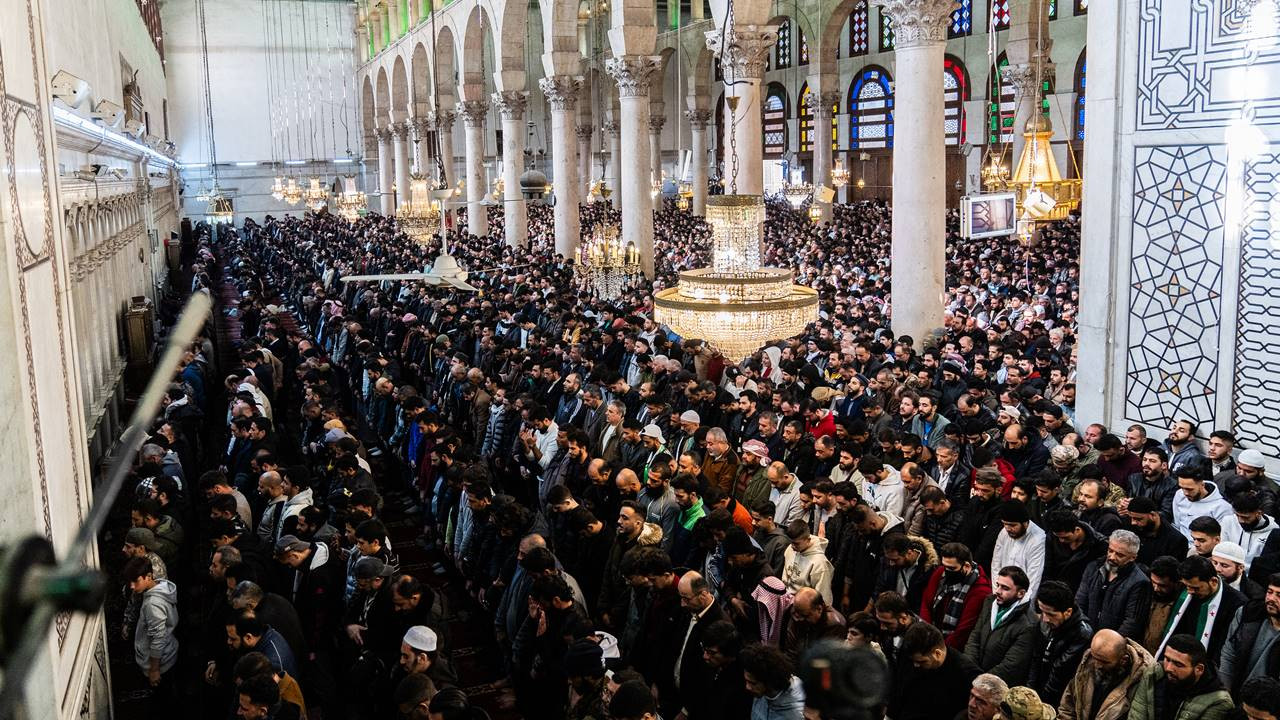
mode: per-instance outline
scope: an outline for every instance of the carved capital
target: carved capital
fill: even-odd
[[[665,117],[661,115],[657,115],[651,114],[648,122],[648,126],[651,133],[660,133],[665,124]]]
[[[705,109],[698,109],[696,110],[687,110],[684,114],[692,129],[705,129],[713,116],[711,110]]]
[[[650,84],[654,74],[660,66],[660,56],[628,55],[611,59],[606,62],[606,70],[618,85],[619,97],[648,97],[650,89]]]
[[[613,121],[607,121],[601,124],[602,131],[614,138],[619,137],[620,128],[618,123]]]
[[[743,79],[763,79],[766,61],[777,40],[777,26],[764,26],[748,25],[723,33],[719,30],[709,31],[705,34],[707,46],[720,59],[722,71],[726,78]]]
[[[528,93],[524,91],[504,91],[493,93],[491,97],[493,103],[499,111],[503,119],[509,121],[522,121],[528,102]]]
[[[575,127],[575,133],[579,141],[590,141],[594,132],[594,127],[589,124],[580,124]]]
[[[483,99],[476,100],[465,100],[458,103],[458,108],[463,118],[465,125],[469,127],[482,127],[488,112],[490,106],[488,101]]]
[[[1016,97],[1030,99],[1035,97],[1044,79],[1052,76],[1055,67],[1053,63],[1046,61],[1041,64],[1012,64],[1002,69],[1001,74],[1002,82],[1012,86]]]
[[[554,75],[539,79],[540,88],[553,111],[570,111],[576,108],[576,104],[583,84],[582,76]]]
[[[374,133],[379,145],[392,143],[392,132],[389,127],[383,126],[385,127],[376,128]]]
[[[456,113],[451,110],[441,110],[429,112],[427,116],[428,121],[434,129],[446,133],[451,131],[456,119]]]
[[[410,122],[412,133],[412,138],[415,143],[425,140],[428,134],[432,129],[432,125],[428,118],[424,117],[415,117]]]
[[[842,94],[838,91],[828,91],[817,94],[817,108],[811,107],[816,117],[822,119],[831,119],[835,113]]]
[[[947,30],[951,22],[951,14],[959,5],[958,0],[872,0],[892,22],[896,49],[902,49],[934,43],[945,43],[947,39]]]
[[[411,130],[410,122],[399,122],[391,125],[390,130],[394,139],[402,142],[408,138]]]

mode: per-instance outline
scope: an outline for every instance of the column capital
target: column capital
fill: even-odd
[[[618,123],[614,121],[607,121],[601,124],[602,131],[615,138],[618,137],[620,129]]]
[[[554,75],[540,78],[539,86],[545,98],[550,105],[553,111],[567,111],[575,109],[579,95],[583,85],[583,80],[582,76],[562,75]]]
[[[414,117],[409,122],[412,133],[412,138],[414,142],[420,142],[425,139],[432,128],[430,120],[426,117]]]
[[[660,133],[665,124],[665,117],[662,115],[651,114],[648,122],[648,126],[651,133]]]
[[[594,127],[589,124],[580,124],[575,126],[575,134],[580,141],[588,141],[592,138],[594,131]]]
[[[1013,86],[1015,94],[1018,98],[1033,98],[1037,96],[1041,84],[1045,78],[1051,77],[1055,70],[1055,65],[1047,59],[1041,63],[1029,63],[1011,64],[1001,70],[1001,80]]]
[[[896,49],[901,49],[937,43],[945,43],[947,39],[947,30],[951,22],[951,15],[958,5],[957,0],[872,0],[892,22]]]
[[[810,106],[816,117],[821,118],[829,119],[835,114],[836,108],[840,101],[842,94],[840,91],[826,91],[817,94],[817,107]]]
[[[430,111],[426,117],[427,121],[435,129],[446,133],[451,131],[456,119],[456,112],[449,110]]]
[[[483,125],[490,106],[488,100],[482,99],[475,100],[465,100],[458,103],[458,107],[465,124],[469,127],[479,127]]]
[[[392,130],[386,126],[375,128],[374,134],[380,144],[390,143],[393,135]]]
[[[528,93],[524,91],[504,91],[493,93],[491,97],[494,106],[498,109],[504,120],[515,121],[522,120],[528,103]]]
[[[777,40],[777,26],[768,26],[747,25],[725,32],[715,30],[706,32],[706,45],[720,60],[723,73],[726,78],[732,77],[758,80],[763,78],[767,59]]]
[[[648,97],[650,90],[650,84],[653,76],[660,66],[660,56],[626,55],[611,59],[606,62],[606,70],[618,85],[619,97]]]
[[[705,129],[710,122],[712,117],[712,111],[707,109],[686,110],[684,114],[692,129]]]
[[[410,123],[406,121],[394,123],[389,126],[390,131],[395,140],[403,141],[408,138],[410,131]]]

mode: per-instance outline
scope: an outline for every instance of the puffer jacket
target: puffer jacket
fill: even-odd
[[[1105,561],[1095,560],[1086,570],[1076,595],[1077,611],[1087,618],[1094,630],[1109,629],[1115,630],[1127,638],[1136,637],[1144,630],[1150,607],[1152,592],[1151,582],[1136,562],[1120,569],[1115,580],[1108,584]]]
[[[1191,694],[1181,702],[1172,717],[1176,720],[1223,720],[1228,717],[1233,709],[1233,703],[1211,666],[1197,683]],[[1162,709],[1168,699],[1165,694],[1165,675],[1160,663],[1155,663],[1142,677],[1132,698],[1128,720],[1157,720],[1167,716]]]
[[[149,669],[151,658],[160,658],[160,673],[168,672],[177,662],[179,644],[174,632],[178,623],[177,586],[169,580],[161,580],[143,594],[134,639],[135,661],[145,674]]]
[[[1042,701],[1054,707],[1058,706],[1065,688],[1074,675],[1083,653],[1089,648],[1093,632],[1091,628],[1077,609],[1057,630],[1050,630],[1042,622],[1041,631],[1045,638],[1040,654],[1032,658],[1027,686],[1037,691]]]
[[[1127,640],[1127,651],[1130,661],[1130,669],[1123,681],[1109,692],[1102,701],[1097,713],[1093,716],[1096,666],[1090,652],[1086,652],[1075,675],[1065,690],[1058,712],[1058,720],[1122,720],[1128,715],[1132,701],[1142,679],[1157,664],[1149,652],[1132,640]]]

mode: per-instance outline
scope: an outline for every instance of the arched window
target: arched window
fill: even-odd
[[[764,103],[762,127],[763,133],[764,157],[769,158],[779,158],[785,153],[787,146],[787,100],[785,88],[779,84],[771,83],[768,89],[768,94]]]
[[[948,34],[950,38],[956,38],[970,35],[972,31],[972,0],[960,0],[958,7],[952,12],[951,23],[948,30]]]
[[[880,51],[885,52],[894,50],[896,37],[893,28],[892,21],[886,13],[881,8],[880,14],[879,36],[880,40]]]
[[[797,34],[799,39],[798,48],[798,53],[797,66],[803,66],[809,64],[809,49],[806,37],[801,27],[797,26]]]
[[[947,145],[961,145],[966,137],[966,120],[964,112],[964,102],[969,98],[970,92],[967,72],[959,58],[949,55],[944,57],[944,101],[945,137]]]
[[[885,70],[877,66],[869,66],[860,72],[850,87],[848,104],[850,117],[850,148],[881,148],[892,147],[893,133],[893,97],[892,80]]]
[[[775,47],[775,51],[776,61],[774,66],[777,70],[791,67],[791,22],[788,18],[779,25]]]
[[[1010,0],[990,0],[990,21],[994,26],[994,30],[1004,30],[1009,28],[1010,20]]]
[[[869,7],[864,3],[852,10],[848,23],[849,41],[849,57],[855,57],[867,54],[869,50]]]
[[[799,139],[799,153],[812,153],[813,143],[813,117],[811,103],[813,98],[808,83],[803,83],[798,96],[797,112]]]
[[[996,66],[991,71],[988,99],[988,143],[993,144],[1002,144],[1012,142],[1016,108],[1014,89],[1011,84],[1002,82],[1001,72],[1008,64],[1007,54],[1001,53]]]
[[[1074,88],[1076,97],[1073,116],[1074,120],[1073,139],[1078,142],[1083,142],[1085,135],[1085,110],[1086,88],[1086,51],[1082,50],[1077,63],[1074,82]]]

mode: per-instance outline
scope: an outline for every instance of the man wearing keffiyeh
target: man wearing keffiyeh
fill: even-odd
[[[980,613],[983,601],[991,594],[990,582],[980,566],[973,561],[969,548],[962,543],[947,543],[940,548],[941,564],[933,573],[925,588],[920,613],[922,619],[935,625],[942,631],[948,646],[962,651]]]

